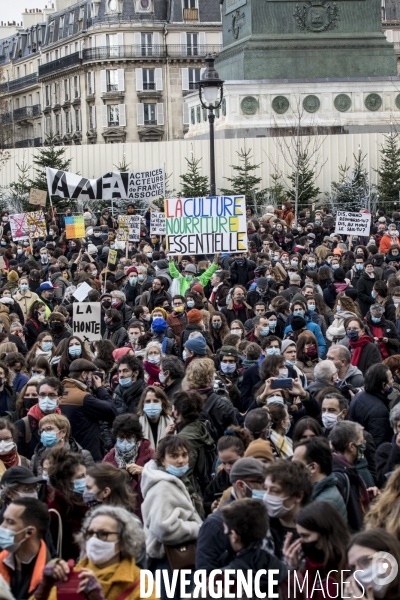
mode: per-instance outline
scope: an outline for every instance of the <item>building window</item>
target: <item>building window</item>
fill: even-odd
[[[193,90],[197,89],[197,83],[200,79],[201,75],[201,69],[199,68],[190,68],[188,69],[189,79],[189,90]]]
[[[187,9],[193,8],[197,8],[197,0],[184,0],[184,8]]]
[[[69,15],[69,19],[68,32],[70,35],[73,33],[74,23],[74,11],[70,11]]]
[[[196,56],[199,54],[198,39],[199,37],[197,33],[187,33],[187,55],[190,56]]]
[[[144,56],[152,56],[152,34],[150,33],[142,33],[141,36],[141,55]]]
[[[95,106],[90,106],[89,109],[89,125],[90,129],[95,129],[96,127],[96,112]]]
[[[118,126],[119,124],[119,105],[108,105],[107,108],[108,122],[108,126]]]
[[[80,117],[80,109],[77,109],[73,112],[75,112],[75,129],[76,131],[80,131],[81,130]]]
[[[51,116],[46,116],[45,121],[45,134],[49,136],[53,135],[52,134],[51,127]]]
[[[143,69],[143,90],[154,90],[156,89],[155,78],[155,69]]]
[[[63,34],[65,18],[64,16],[61,16],[59,20],[59,24],[58,39],[62,39],[63,38]]]
[[[110,12],[116,12],[117,8],[117,0],[108,0],[108,4],[107,4],[109,13]]]
[[[95,93],[94,80],[94,72],[92,71],[87,73],[87,93],[88,95],[92,95]]]
[[[67,80],[64,80],[64,101],[66,102],[70,101],[70,83],[69,79],[65,79]]]
[[[71,122],[70,111],[67,111],[65,114],[65,131],[67,134],[71,133]]]
[[[51,105],[50,96],[50,87],[51,86],[47,85],[45,87],[45,106],[49,106]]]
[[[80,97],[80,93],[79,76],[74,76],[74,98],[78,98]]]
[[[107,92],[118,91],[118,74],[117,70],[107,70]]]
[[[56,83],[54,85],[54,98],[55,104],[59,104],[59,85],[60,84]]]
[[[49,25],[49,34],[48,43],[53,43],[54,39],[54,28],[55,24],[53,20]]]
[[[156,104],[144,104],[144,124],[147,125],[157,125],[157,108]]]
[[[61,116],[58,112],[55,117],[55,134],[57,135],[61,135]]]

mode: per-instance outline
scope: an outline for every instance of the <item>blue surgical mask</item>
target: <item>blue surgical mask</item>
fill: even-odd
[[[53,342],[43,342],[41,346],[44,351],[47,352],[51,351],[53,347]]]
[[[364,266],[363,264],[359,263],[358,262],[355,266],[356,270],[361,270],[359,271],[363,270]]]
[[[119,385],[121,385],[123,387],[129,387],[132,383],[132,377],[128,377],[124,378],[119,378]]]
[[[7,529],[0,525],[0,548],[8,550],[11,552],[13,550],[15,551],[19,546],[21,542],[17,544],[15,542],[15,536],[23,531],[27,528],[25,528],[17,532]]]
[[[279,348],[273,347],[271,347],[267,349],[266,354],[270,356],[273,355],[279,355],[281,354]]]
[[[307,266],[311,268],[315,268],[316,264],[315,262],[309,262],[308,261]]]
[[[130,277],[129,280],[130,285],[134,286],[137,282],[137,277]]]
[[[185,275],[186,280],[190,281],[192,279],[192,275]]]
[[[272,277],[271,275],[267,275],[266,277],[267,281],[269,281],[273,278]]]
[[[28,284],[21,284],[20,287],[21,291],[27,291],[29,288]]]
[[[140,274],[138,276],[138,281],[140,281],[140,282],[144,280],[144,275]]]
[[[50,448],[56,445],[59,441],[57,437],[57,433],[53,431],[49,431],[51,432],[42,432],[41,437],[41,439],[40,437],[42,443],[46,448]]]
[[[155,418],[159,416],[161,414],[162,410],[162,405],[158,403],[148,403],[143,405],[143,412],[150,418]]]
[[[231,364],[229,363],[222,362],[220,363],[221,371],[226,374],[233,373],[236,369],[236,363]]]
[[[293,312],[294,317],[295,316],[304,317],[305,311],[303,310],[297,310]]]
[[[195,302],[191,300],[188,300],[187,303],[187,307],[189,308],[193,308],[195,306]]]
[[[316,306],[314,305],[307,304],[307,309],[312,312],[316,310]]]
[[[263,500],[265,494],[265,490],[260,490],[252,489],[252,498],[255,499]]]
[[[270,330],[274,331],[276,327],[277,321],[271,320],[273,321],[269,321],[269,326]]]
[[[371,321],[376,324],[380,322],[381,321],[381,317],[375,317],[371,316]]]
[[[31,373],[31,378],[35,378],[42,379],[46,376],[45,375],[37,373],[33,371]]]
[[[80,345],[77,345],[69,347],[69,354],[74,357],[79,356],[82,354],[82,348]]]
[[[286,366],[294,367],[296,363],[296,361],[291,361],[287,359],[285,361]]]
[[[129,440],[118,438],[117,437],[116,443],[116,447],[122,452],[128,452],[132,451],[136,444],[136,440]]]
[[[186,361],[187,359],[187,352],[184,350],[182,353],[182,357],[183,361]]]
[[[81,494],[85,491],[86,487],[86,480],[85,478],[82,478],[74,480],[73,485],[73,491],[76,493]]]
[[[263,335],[264,337],[268,335],[269,333],[269,328],[267,325],[266,327],[262,327],[260,332],[262,337]]]
[[[338,264],[333,264],[332,267],[333,270],[335,270],[339,268],[341,266]]]
[[[55,399],[51,399],[48,397],[44,397],[46,398],[39,398],[38,403],[40,410],[44,413],[51,413],[55,411],[57,407],[57,400]]]
[[[148,362],[152,363],[153,364],[158,364],[160,362],[161,358],[161,356],[160,355],[156,355],[154,356],[148,357]]]
[[[376,294],[375,290],[372,290],[371,293],[371,297],[375,299],[377,294]]]
[[[291,260],[290,262],[291,266],[296,266],[297,268],[298,264],[298,261],[294,260]]]
[[[212,322],[212,327],[215,329],[220,329],[222,326],[222,322]]]
[[[184,465],[186,466],[180,467],[176,467],[172,465],[168,464],[167,463],[166,470],[167,472],[172,475],[176,477],[181,477],[185,475],[189,469],[189,464]]]

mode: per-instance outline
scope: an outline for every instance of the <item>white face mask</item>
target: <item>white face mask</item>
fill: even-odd
[[[280,370],[279,368],[279,373],[278,377],[282,379],[287,378],[288,376],[288,369],[286,368],[281,368]]]
[[[271,495],[265,493],[263,500],[266,506],[269,517],[274,518],[283,518],[293,508],[294,504],[288,508],[283,505],[283,502],[289,498],[289,496],[283,498]]]
[[[117,553],[116,546],[115,542],[102,541],[93,536],[86,543],[86,554],[88,558],[92,563],[97,564],[102,564],[107,562],[111,560]]]
[[[0,455],[8,454],[10,452],[14,449],[15,445],[13,441],[7,442],[3,440],[1,441],[0,442]]]
[[[327,429],[331,429],[337,423],[339,415],[337,415],[333,413],[323,413],[322,416],[322,420],[323,426]]]
[[[233,334],[241,337],[242,333],[242,330],[240,329],[231,329],[231,334]]]

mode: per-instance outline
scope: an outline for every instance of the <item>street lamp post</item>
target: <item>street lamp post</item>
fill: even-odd
[[[215,167],[214,136],[214,127],[215,115],[214,111],[220,108],[223,97],[223,87],[224,81],[221,80],[218,73],[215,69],[215,55],[208,55],[205,60],[206,67],[199,83],[198,81],[200,103],[203,108],[208,110],[208,114],[210,137],[210,196],[216,196]]]

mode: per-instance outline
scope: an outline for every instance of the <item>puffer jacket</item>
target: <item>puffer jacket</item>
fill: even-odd
[[[210,435],[206,426],[202,421],[195,421],[183,427],[182,429],[178,429],[178,434],[188,440],[190,444],[189,459],[189,470],[186,475],[190,482],[189,492],[192,494],[195,493],[201,496],[204,491],[205,487],[202,477],[206,466],[206,452],[207,448],[211,450],[215,447],[214,441]]]
[[[377,448],[383,443],[391,441],[393,435],[389,420],[389,399],[382,394],[373,395],[365,391],[361,391],[352,399],[349,410],[349,416],[350,420],[357,422],[363,426],[372,436]]]
[[[56,288],[54,291],[54,296],[55,300],[60,301],[64,298],[65,290],[70,286],[70,282],[62,276],[61,270],[50,276],[50,281]]]
[[[179,478],[170,474],[162,467],[158,467],[156,461],[152,460],[146,464],[142,473],[141,489],[144,500],[142,506],[142,511],[146,541],[146,554],[152,558],[160,559],[165,556],[164,544],[175,545],[183,542],[196,541],[202,522],[193,504],[183,478]]]
[[[347,311],[336,312],[334,320],[331,325],[327,328],[326,335],[327,339],[331,341],[333,346],[336,344],[345,337],[346,333],[344,323],[347,318],[351,318],[356,317],[355,312]]]
[[[343,498],[337,486],[337,479],[333,472],[331,474],[314,484],[311,501],[327,501],[337,509],[345,521],[347,521],[347,509]]]
[[[84,459],[86,469],[92,468],[95,464],[92,456],[90,451],[84,449],[77,443],[73,437],[70,437],[68,441],[64,445],[65,450],[76,453],[81,454]],[[34,451],[31,461],[30,465],[30,469],[36,477],[38,474],[38,469],[43,455],[47,449],[40,441]]]

